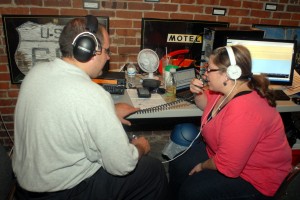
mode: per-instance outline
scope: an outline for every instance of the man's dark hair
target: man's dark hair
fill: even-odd
[[[86,27],[87,22],[86,18],[75,18],[67,23],[63,29],[63,30],[60,36],[59,41],[60,50],[62,55],[62,57],[73,57],[73,48],[72,43],[75,37],[79,34],[89,30],[86,30],[87,25]],[[103,43],[103,32],[105,29],[106,28],[102,25],[99,25],[98,30],[95,36],[98,38],[101,44]]]

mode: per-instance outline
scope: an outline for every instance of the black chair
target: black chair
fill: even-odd
[[[298,165],[297,164],[283,182],[280,187],[276,193],[275,198],[277,200],[300,200],[300,162]]]

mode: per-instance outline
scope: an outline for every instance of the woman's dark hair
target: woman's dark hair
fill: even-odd
[[[241,45],[234,45],[232,46],[231,46],[235,56],[236,62],[236,64],[240,67],[242,72],[241,76],[239,80],[243,79],[248,80],[248,87],[253,90],[254,90],[262,97],[267,99],[269,105],[273,107],[276,107],[276,103],[274,95],[270,89],[269,91],[269,80],[263,75],[253,75],[251,71],[252,71],[252,64],[251,55],[248,49],[245,47]],[[230,60],[227,51],[225,47],[219,47],[212,52],[212,55],[213,63],[220,68],[222,72],[226,72],[228,66],[230,66]]]

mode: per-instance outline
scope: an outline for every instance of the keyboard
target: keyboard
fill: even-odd
[[[180,99],[183,99],[189,102],[194,103],[194,97],[193,93],[189,90],[185,90],[185,91],[176,92],[176,97]]]
[[[285,94],[283,90],[273,90],[274,92],[275,100],[280,100],[281,101],[286,100],[290,100],[290,97],[289,96]]]

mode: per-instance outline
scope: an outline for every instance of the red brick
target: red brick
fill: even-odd
[[[247,1],[243,1],[243,8],[259,9],[263,9],[264,7],[264,3],[259,2]]]
[[[175,5],[169,4],[155,4],[154,6],[154,10],[157,11],[171,12],[175,12],[178,11],[179,8],[177,7],[179,7],[176,3]]]
[[[205,21],[211,21],[216,22],[217,20],[217,16],[213,15],[195,15],[194,20]]]
[[[300,12],[300,6],[298,5],[288,5],[286,11],[291,12]]]
[[[195,0],[171,0],[171,3],[185,4],[195,4]]]
[[[191,5],[181,5],[180,7],[180,11],[185,12],[198,13],[202,13],[204,9],[203,10],[203,6],[197,5],[199,6]]]
[[[8,93],[8,97],[13,98],[17,98],[19,93],[19,90],[9,90]]]
[[[102,1],[101,5],[103,8],[112,9],[127,9],[127,3],[125,2],[121,2],[113,1],[115,2]]]
[[[258,24],[260,20],[258,19],[260,18],[245,18],[245,17],[241,19],[241,24],[250,24],[250,25],[254,24]]]
[[[137,45],[137,38],[126,38],[125,41],[125,45]]]
[[[251,16],[254,17],[265,18],[269,18],[271,16],[271,12],[269,11],[264,11],[252,10],[250,13]]]
[[[7,89],[9,89],[9,82],[4,82],[0,81],[0,90]]]
[[[300,14],[296,13],[293,13],[291,18],[292,20],[296,20],[300,21]]]
[[[81,0],[73,0],[73,8],[83,8],[83,1]]]
[[[129,20],[131,21],[125,20],[110,20],[109,24],[110,28],[133,28],[133,21]]]
[[[148,12],[144,14],[144,17],[147,18],[152,18],[163,19],[167,19],[169,18],[169,14],[164,12]]]
[[[9,106],[7,107],[0,107],[0,111],[2,115],[9,114],[14,114],[14,111],[15,107],[13,106]]]
[[[125,36],[136,37],[138,32],[139,34],[140,32],[140,30],[138,29],[120,29],[116,31],[116,34],[119,36]]]
[[[0,65],[0,72],[8,72],[8,66],[6,65]]]
[[[86,10],[82,9],[61,9],[60,12],[61,15],[72,16],[84,16],[88,14]]]
[[[29,6],[32,5],[37,6],[41,6],[43,5],[43,1],[39,0],[15,0],[15,4],[18,5],[25,5]]]
[[[138,47],[118,47],[118,53],[121,55],[135,54],[137,55],[140,50],[140,48]]]
[[[273,13],[273,18],[284,19],[291,19],[291,15],[293,14],[290,13],[276,12]]]
[[[118,18],[131,19],[141,19],[142,15],[142,12],[140,11],[133,12],[131,11],[119,11],[116,13],[116,17]]]
[[[250,10],[248,9],[229,9],[228,12],[228,16],[241,16],[239,17],[244,16],[249,16]]]
[[[221,1],[220,5],[222,6],[237,7],[241,7],[242,3],[242,1],[231,0],[227,0],[225,1]]]
[[[141,11],[139,10],[144,10],[148,11],[149,10],[153,10],[153,4],[146,3],[142,3],[138,2],[140,3],[128,3],[128,9],[133,10],[137,10]]]
[[[0,99],[0,105],[3,106],[11,106],[16,104],[13,104],[13,99]]]
[[[276,19],[260,19],[260,23],[263,24],[278,25],[279,25],[280,20]]]
[[[169,15],[174,19],[178,19],[189,20],[193,20],[193,18],[194,18],[192,14],[183,14],[177,13],[173,13]]]
[[[3,81],[10,81],[10,74],[8,73],[0,73],[0,80]]]
[[[59,14],[59,10],[54,8],[30,8],[31,14],[34,15],[57,15]]]
[[[2,15],[7,14],[13,15],[11,14],[18,15],[26,15],[30,14],[30,9],[25,7],[17,8],[10,8],[0,7],[0,12]]]
[[[197,4],[200,5],[206,6],[209,5],[220,5],[221,0],[197,0]]]
[[[71,7],[71,0],[44,0],[44,4],[47,8],[48,6],[51,7]]]
[[[0,5],[5,4],[12,4],[13,0],[1,0]]]
[[[296,21],[286,20],[281,20],[281,21],[280,25],[289,26],[297,26],[300,24]]]

